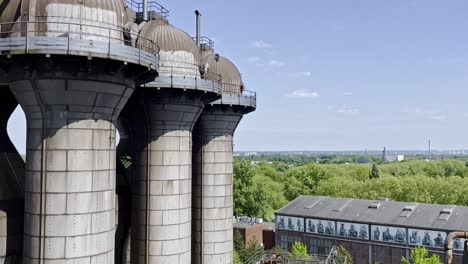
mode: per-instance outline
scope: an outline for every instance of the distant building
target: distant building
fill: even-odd
[[[300,241],[306,245],[310,254],[327,254],[333,246],[343,246],[354,256],[354,263],[370,263],[400,264],[402,256],[408,258],[411,249],[417,246],[426,246],[431,254],[438,254],[443,262],[445,258],[444,246],[448,233],[455,231],[468,231],[468,207],[461,206],[395,202],[382,199],[377,201],[309,196],[301,196],[276,212],[276,244],[281,246],[284,250],[289,250],[295,241]],[[462,263],[463,250],[465,242],[462,238],[454,241],[454,263]]]
[[[251,242],[256,242],[262,245],[265,250],[272,249],[275,245],[275,224],[268,222],[264,222],[260,219],[243,217],[234,221],[234,232],[239,232],[242,236],[245,246],[248,246]]]
[[[403,161],[405,157],[404,155],[390,154],[387,153],[386,147],[384,147],[383,154],[383,160],[381,160],[385,163],[386,162],[399,162]]]
[[[404,160],[405,158],[405,156],[404,155],[390,154],[386,154],[384,157],[384,162],[400,162]]]

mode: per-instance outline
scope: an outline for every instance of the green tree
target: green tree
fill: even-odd
[[[291,250],[291,256],[296,259],[306,260],[310,259],[310,257],[307,251],[307,247],[301,242],[297,241],[293,243]]]
[[[406,260],[403,256],[402,259],[402,263],[405,264],[442,264],[438,255],[432,254],[434,255],[430,256],[426,248],[417,246],[419,247],[417,247],[411,250],[410,257],[410,261]]]
[[[353,258],[351,254],[342,246],[340,246],[336,248],[337,253],[336,264],[353,264]]]
[[[372,166],[371,173],[370,171],[369,178],[371,179],[375,179],[380,178],[380,173],[378,168],[376,164],[374,163]]]
[[[266,197],[266,190],[260,185],[255,185],[253,179],[255,175],[254,171],[251,165],[248,161],[240,161],[235,163],[234,168],[234,205],[235,203],[234,213],[236,216],[240,216],[263,217],[266,215],[267,204]]]
[[[245,249],[245,244],[244,239],[242,235],[239,231],[240,230],[235,230],[234,233],[234,239],[233,237],[234,243],[234,249],[238,251],[241,251]]]
[[[234,250],[233,257],[233,263],[236,264],[242,264],[239,254],[237,250]]]
[[[263,254],[264,249],[263,248],[259,243],[256,239],[249,241],[249,242],[242,254],[240,253],[239,252],[241,263],[244,263],[248,261],[251,257],[256,256]]]

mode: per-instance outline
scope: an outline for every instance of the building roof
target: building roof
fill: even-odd
[[[333,198],[318,196],[300,196],[284,207],[277,211],[277,214],[284,215],[301,217],[354,222],[374,224],[380,225],[401,226],[412,228],[422,228],[440,230],[453,231],[458,230],[463,231],[468,230],[468,207],[464,206],[444,205],[417,203],[399,202],[389,201],[385,199],[379,200],[367,200],[344,198]]]

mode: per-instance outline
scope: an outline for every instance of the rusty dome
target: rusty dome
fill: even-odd
[[[195,77],[199,76],[199,67],[201,60],[200,55],[200,51],[193,39],[184,31],[170,25],[167,20],[163,18],[155,19],[144,24],[140,32],[140,36],[144,39],[140,39],[138,44],[142,45],[142,49],[151,44],[146,42],[153,41],[158,45],[160,50],[159,54],[160,56],[160,75],[184,76]]]
[[[243,84],[240,72],[234,64],[229,60],[223,57],[216,54],[211,50],[209,50],[202,53],[202,69],[204,67],[205,79],[212,80],[217,80],[221,75],[221,82],[223,86],[223,91],[229,93],[242,93],[243,89]]]
[[[35,23],[36,35],[56,36],[67,32],[71,32],[71,38],[75,37],[75,33],[79,33],[81,37],[88,39],[102,39],[102,37],[110,38],[114,40],[119,40],[123,39],[123,29],[128,20],[126,6],[123,0],[84,0],[80,1],[72,0],[39,0],[35,1],[29,1],[29,5],[23,6],[22,15],[22,20]]]
[[[0,5],[5,6],[0,15],[0,23],[9,23],[14,22],[19,18],[21,9],[21,0],[0,0]],[[0,29],[2,33],[4,33],[9,32],[12,28],[13,24],[2,24]]]

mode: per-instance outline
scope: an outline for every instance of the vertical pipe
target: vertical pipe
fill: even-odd
[[[200,22],[201,13],[197,10],[195,11],[196,17],[196,43],[199,48],[201,48],[200,43],[200,37],[201,31],[200,33],[200,28],[201,24],[200,26],[201,20]]]
[[[143,0],[143,21],[148,21],[148,0]]]

